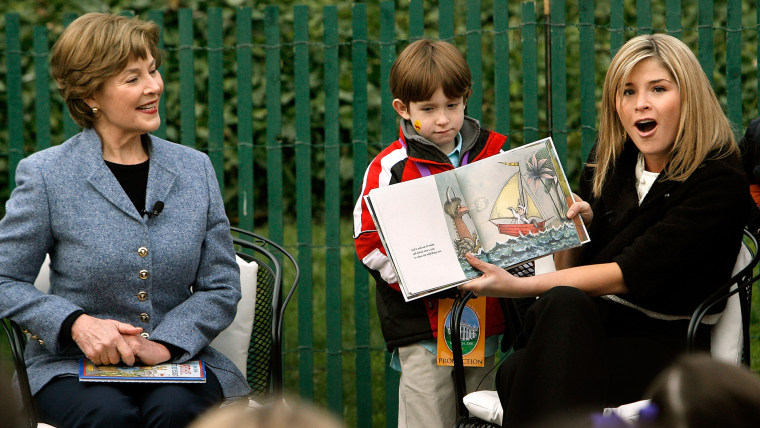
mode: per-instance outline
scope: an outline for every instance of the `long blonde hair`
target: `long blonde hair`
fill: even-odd
[[[669,163],[661,176],[663,180],[685,181],[707,157],[717,158],[738,154],[730,123],[724,114],[708,80],[693,52],[681,40],[665,34],[640,35],[628,41],[613,58],[607,71],[603,87],[599,131],[595,158],[589,166],[594,167],[593,194],[599,197],[605,180],[611,171],[628,138],[616,110],[616,99],[622,91],[622,86],[636,65],[647,59],[654,59],[666,68],[675,80],[680,92],[680,118],[677,135],[670,153]]]

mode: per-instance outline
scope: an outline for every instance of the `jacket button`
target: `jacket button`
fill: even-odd
[[[148,271],[144,269],[139,271],[139,278],[143,280],[147,279],[149,275]]]
[[[143,301],[145,301],[148,297],[148,293],[145,291],[139,291],[137,295],[138,300]]]
[[[148,339],[150,336],[150,334],[146,332],[142,332],[141,334],[140,332],[140,336],[141,336],[146,339]]]
[[[139,256],[142,257],[146,257],[148,253],[148,249],[145,247],[139,247],[137,251]]]
[[[139,316],[141,321],[146,322],[147,322],[150,320],[150,316],[146,313],[141,313]]]
[[[45,343],[43,340],[39,339],[38,342],[40,345],[44,345]]]

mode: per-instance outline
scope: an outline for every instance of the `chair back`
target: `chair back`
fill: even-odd
[[[743,363],[749,367],[750,363],[750,344],[749,337],[750,311],[752,286],[760,276],[753,276],[754,270],[760,261],[760,253],[757,240],[752,233],[745,229],[743,241],[732,274],[732,278],[698,306],[691,318],[687,333],[687,344],[689,351],[694,351],[696,346],[696,334],[704,319],[712,308],[725,302],[725,306],[711,332],[711,354],[719,360],[736,363]]]
[[[282,396],[283,386],[282,336],[284,312],[297,287],[300,275],[298,264],[293,256],[281,246],[255,233],[237,228],[232,228],[233,240],[239,257],[258,265],[256,292],[256,305],[253,326],[248,344],[246,375],[254,396],[270,394]],[[292,269],[287,276],[288,287],[286,296],[283,284],[285,275],[284,264]]]

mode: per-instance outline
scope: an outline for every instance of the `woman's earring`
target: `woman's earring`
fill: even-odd
[[[93,115],[97,115],[98,113],[98,108],[96,107],[92,107],[92,111]]]

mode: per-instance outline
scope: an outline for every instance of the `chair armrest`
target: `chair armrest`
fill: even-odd
[[[17,379],[22,407],[26,418],[24,421],[27,427],[33,428],[37,426],[36,416],[34,410],[31,391],[27,375],[24,357],[24,346],[27,339],[26,336],[18,325],[10,319],[0,319],[0,323],[9,343],[10,347]]]

